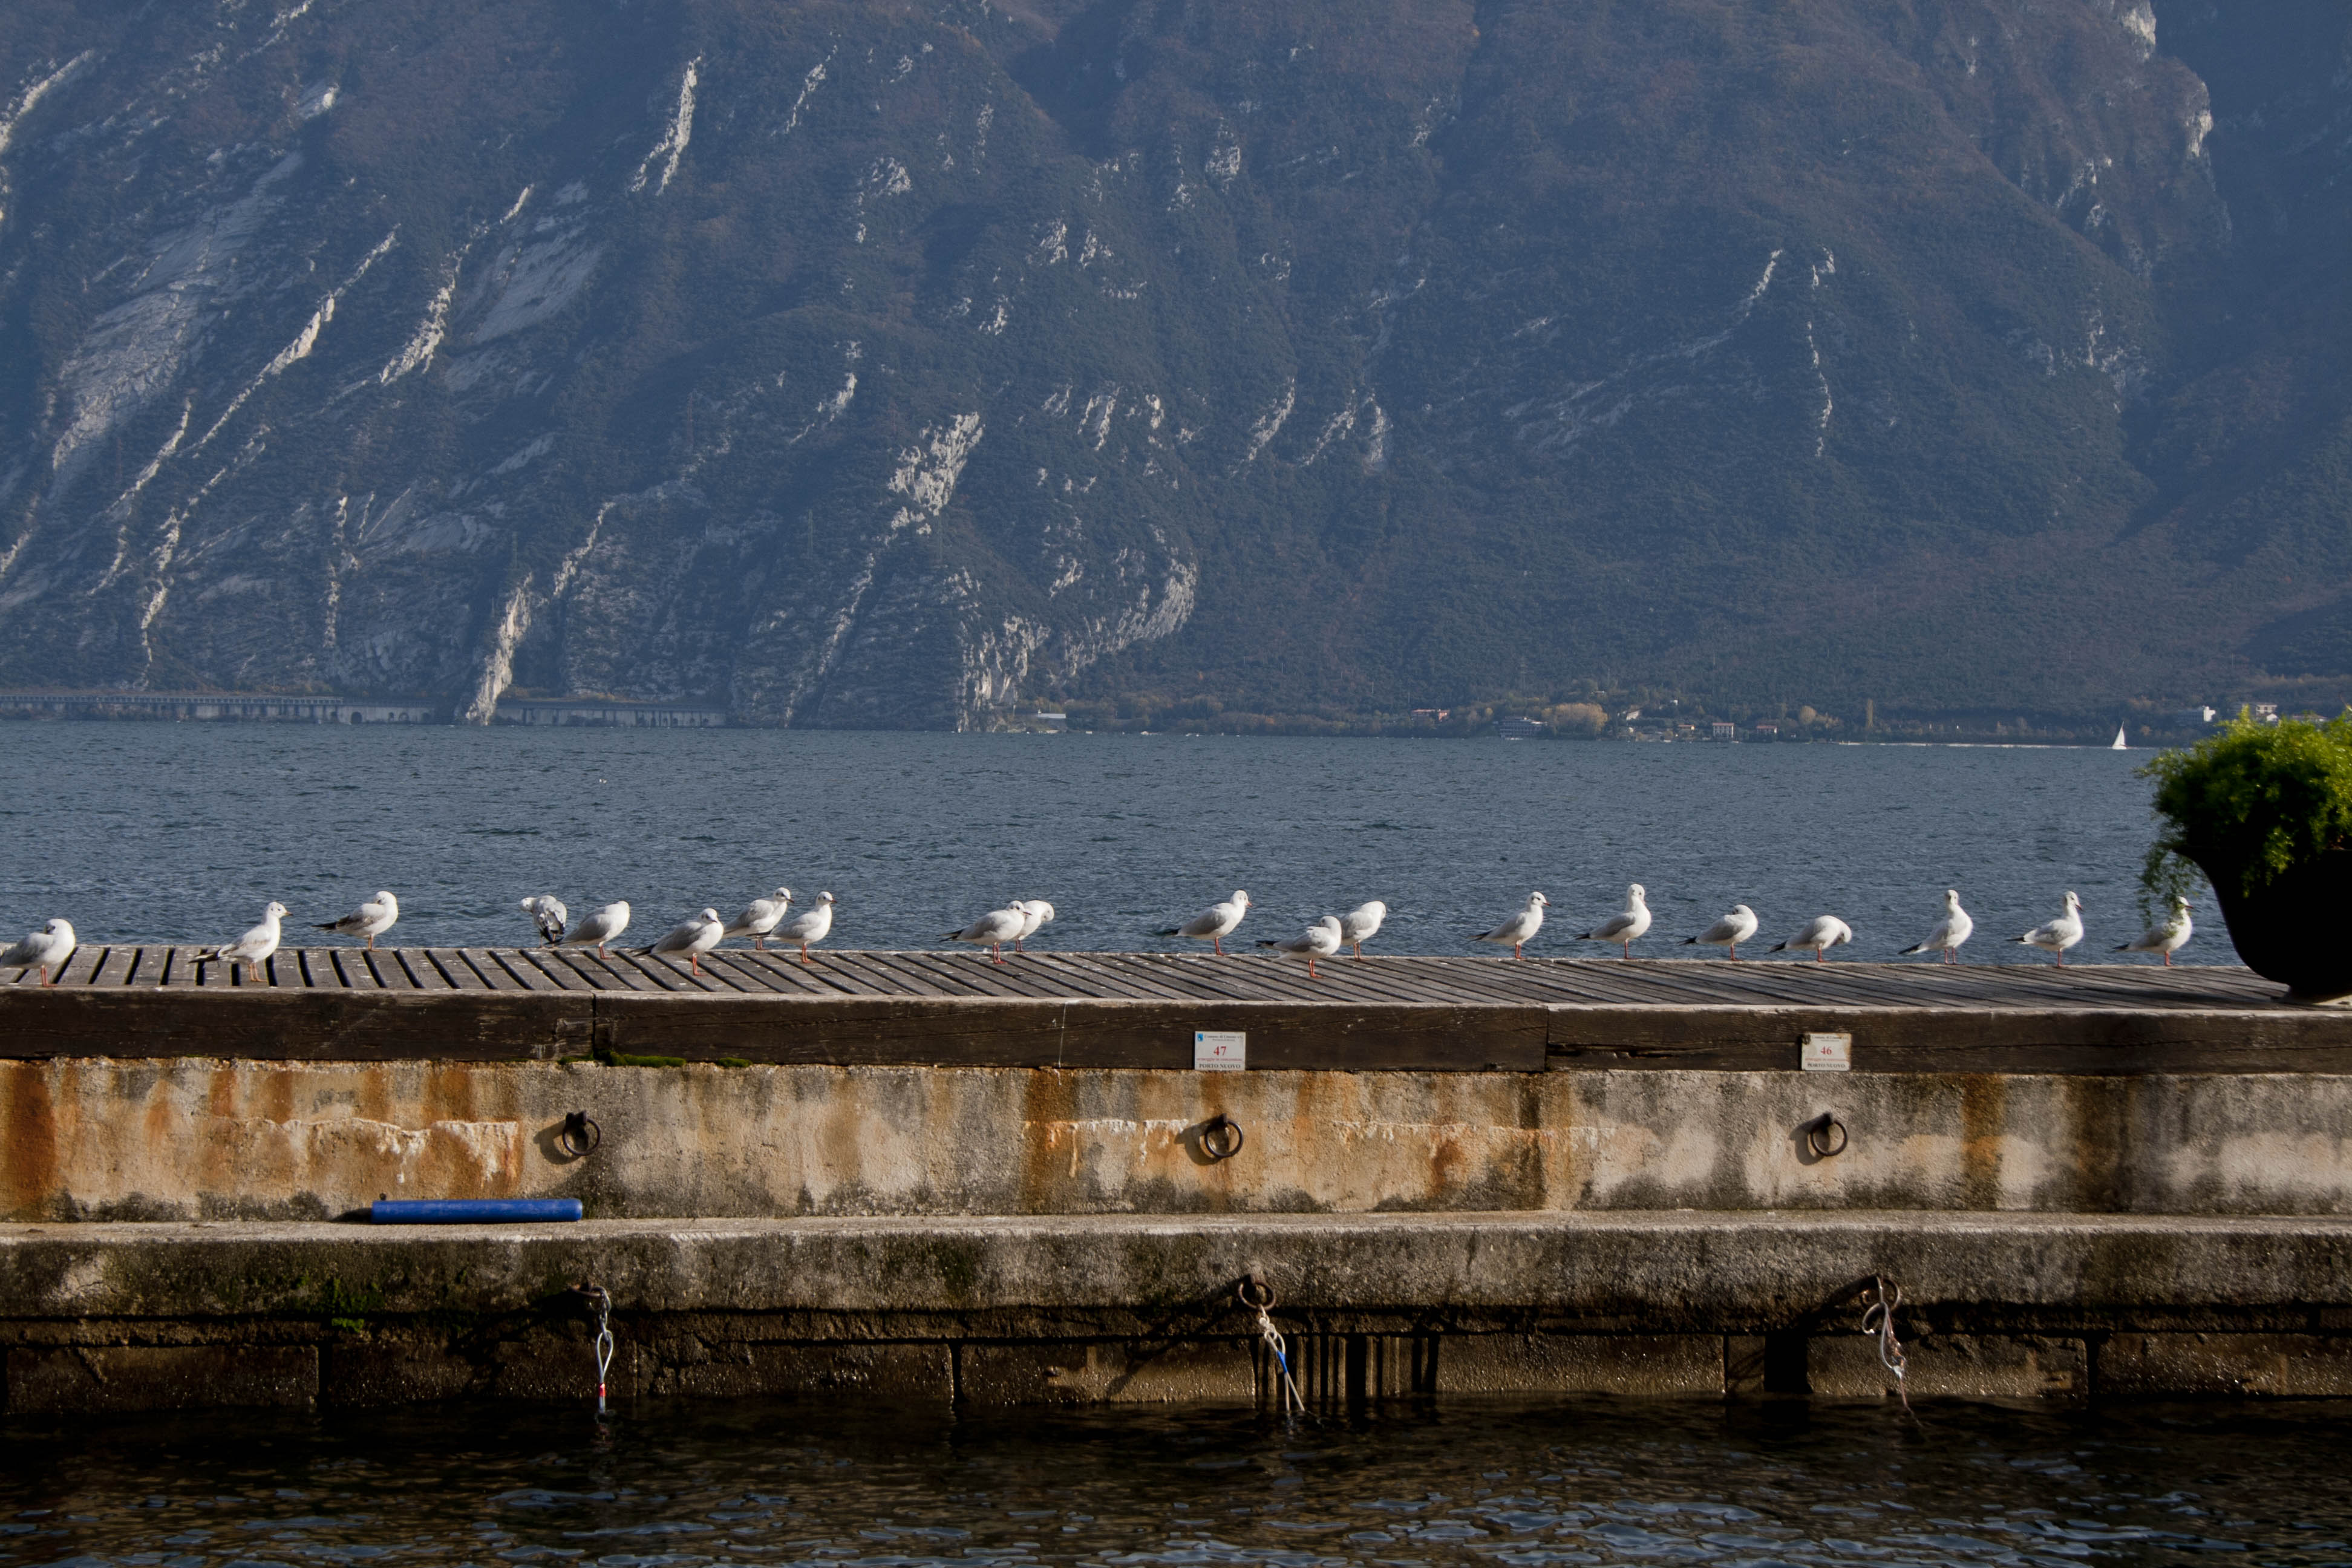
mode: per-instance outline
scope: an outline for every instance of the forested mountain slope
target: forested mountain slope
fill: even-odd
[[[1387,707],[1636,682],[1748,703],[2082,711],[2123,700],[2352,689],[2351,12],[2326,0],[1031,0],[599,3],[545,0],[15,0],[0,13],[0,685],[221,687],[436,694],[478,718],[508,689],[714,701],[761,722],[977,726],[1013,698],[1172,691],[1266,710]]]

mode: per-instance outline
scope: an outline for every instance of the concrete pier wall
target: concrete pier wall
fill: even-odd
[[[580,1196],[598,1217],[1284,1213],[1287,1212],[1865,1209],[2203,1215],[2352,1215],[2352,1077],[2307,1074],[2089,1076],[1780,1073],[1581,1069],[1544,1073],[1281,1072],[803,1067],[609,1067],[588,1063],[325,1063],[75,1059],[0,1062],[0,1221],[331,1218],[381,1197]],[[600,1124],[603,1144],[584,1159],[566,1155],[555,1137],[566,1113],[584,1110]],[[1200,1130],[1220,1113],[1238,1123],[1246,1142],[1233,1159],[1210,1160]],[[1847,1147],[1828,1159],[1809,1151],[1802,1129],[1825,1111],[1843,1123]]]

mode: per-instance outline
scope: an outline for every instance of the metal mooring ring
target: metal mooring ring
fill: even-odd
[[[1264,1311],[1272,1308],[1276,1302],[1276,1293],[1270,1284],[1255,1270],[1250,1275],[1244,1278],[1237,1286],[1237,1296],[1242,1304],[1255,1310]]]
[[[1202,1124],[1200,1133],[1200,1145],[1203,1153],[1213,1162],[1222,1162],[1238,1153],[1245,1143],[1245,1137],[1240,1125],[1223,1112]]]
[[[1848,1145],[1849,1138],[1847,1128],[1832,1115],[1825,1112],[1806,1126],[1806,1143],[1811,1152],[1818,1158],[1829,1158],[1843,1152]],[[1833,1130],[1834,1141],[1830,1137]]]
[[[584,1157],[601,1144],[601,1130],[596,1122],[583,1110],[567,1114],[557,1136],[559,1144],[572,1157]]]

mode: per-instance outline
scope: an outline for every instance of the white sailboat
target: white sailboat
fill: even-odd
[[[2114,750],[2128,750],[2125,725],[2119,723],[2118,730],[2110,748]]]

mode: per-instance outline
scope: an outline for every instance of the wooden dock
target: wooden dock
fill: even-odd
[[[2287,1005],[2275,984],[2236,966],[1915,964],[1401,957],[1327,960],[1312,982],[1300,963],[1265,956],[1036,952],[994,965],[976,952],[824,951],[805,965],[794,954],[732,949],[705,956],[698,978],[683,963],[618,952],[606,960],[577,950],[288,948],[247,977],[186,947],[89,945],[79,951],[56,986],[0,973],[0,1058],[194,1056],[285,1060],[547,1059],[569,1056],[775,1063],[1191,1068],[1194,1030],[1244,1030],[1249,1068],[1532,1071],[1579,1067],[1790,1070],[1808,1032],[1851,1034],[1854,1071],[2150,1072],[2352,1071],[2352,1013]]]

